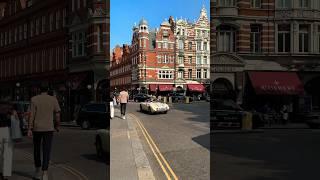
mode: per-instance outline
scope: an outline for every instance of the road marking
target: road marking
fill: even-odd
[[[54,167],[60,168],[65,170],[67,171],[78,178],[80,180],[89,180],[89,178],[81,173],[81,172],[75,169],[70,166],[67,165],[57,164],[51,161],[50,160],[50,165],[52,165]],[[26,159],[31,160],[33,160],[33,155],[31,153],[27,152],[21,151],[24,155]]]
[[[170,172],[174,180],[178,180],[178,178],[174,172],[171,167],[162,154],[152,138],[146,129],[143,124],[135,115],[131,113],[131,114],[134,118],[138,124],[141,130],[151,149],[159,164],[166,176],[169,180],[171,180],[171,178],[168,174],[168,173],[163,164],[165,164],[166,167]],[[164,162],[162,164],[161,160],[159,159],[159,155],[162,160]],[[156,149],[156,153],[155,151]]]

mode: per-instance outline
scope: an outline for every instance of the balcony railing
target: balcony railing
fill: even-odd
[[[275,12],[275,18],[278,19],[289,19],[293,18],[302,19],[312,19],[317,18],[315,19],[320,19],[320,11],[316,11],[309,9],[277,9]]]
[[[238,16],[238,8],[236,6],[226,7],[221,6],[219,7],[218,5],[217,10],[217,15],[220,16]]]

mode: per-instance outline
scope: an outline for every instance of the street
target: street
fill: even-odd
[[[64,127],[57,133],[55,133],[53,141],[51,163],[56,167],[60,167],[60,171],[64,170],[68,173],[74,176],[75,179],[82,180],[98,180],[107,179],[109,176],[109,164],[105,160],[101,160],[97,158],[94,144],[94,140],[95,130],[82,130],[78,127]],[[32,159],[33,150],[32,143],[32,139],[25,137],[23,141],[15,145],[15,148],[27,156]],[[30,177],[34,170],[33,164],[31,162],[29,168],[27,166],[28,170],[15,170],[18,171],[26,171],[26,177]],[[53,174],[53,179],[61,179],[61,177],[56,177],[55,178]],[[50,167],[54,170],[53,165],[49,167],[49,173],[50,171]]]
[[[213,162],[213,172],[212,179],[219,180],[296,180],[306,179],[307,180],[318,180],[320,177],[318,170],[320,159],[320,143],[320,130],[304,129],[267,129],[261,133],[237,134],[214,134],[213,145],[213,152],[211,155]]]
[[[205,180],[210,179],[210,156],[209,147],[210,141],[209,134],[210,130],[209,121],[209,103],[205,102],[195,102],[190,104],[174,104],[167,114],[162,114],[150,115],[139,111],[139,103],[129,103],[128,112],[133,114],[139,121],[153,141],[167,162],[159,164],[154,154],[150,148],[141,130],[138,130],[138,133],[156,179],[167,179],[161,166],[168,167],[168,173],[175,174],[178,179],[190,179]]]

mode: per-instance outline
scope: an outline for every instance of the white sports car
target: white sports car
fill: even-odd
[[[166,103],[158,102],[152,101],[154,102],[144,102],[140,103],[140,111],[143,112],[149,112],[150,114],[161,113],[167,113],[169,111],[169,107]]]

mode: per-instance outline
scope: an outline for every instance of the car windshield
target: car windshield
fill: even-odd
[[[215,108],[213,109],[220,110],[242,110],[242,109],[238,104],[231,100],[221,100],[217,101],[214,101],[213,107]]]

